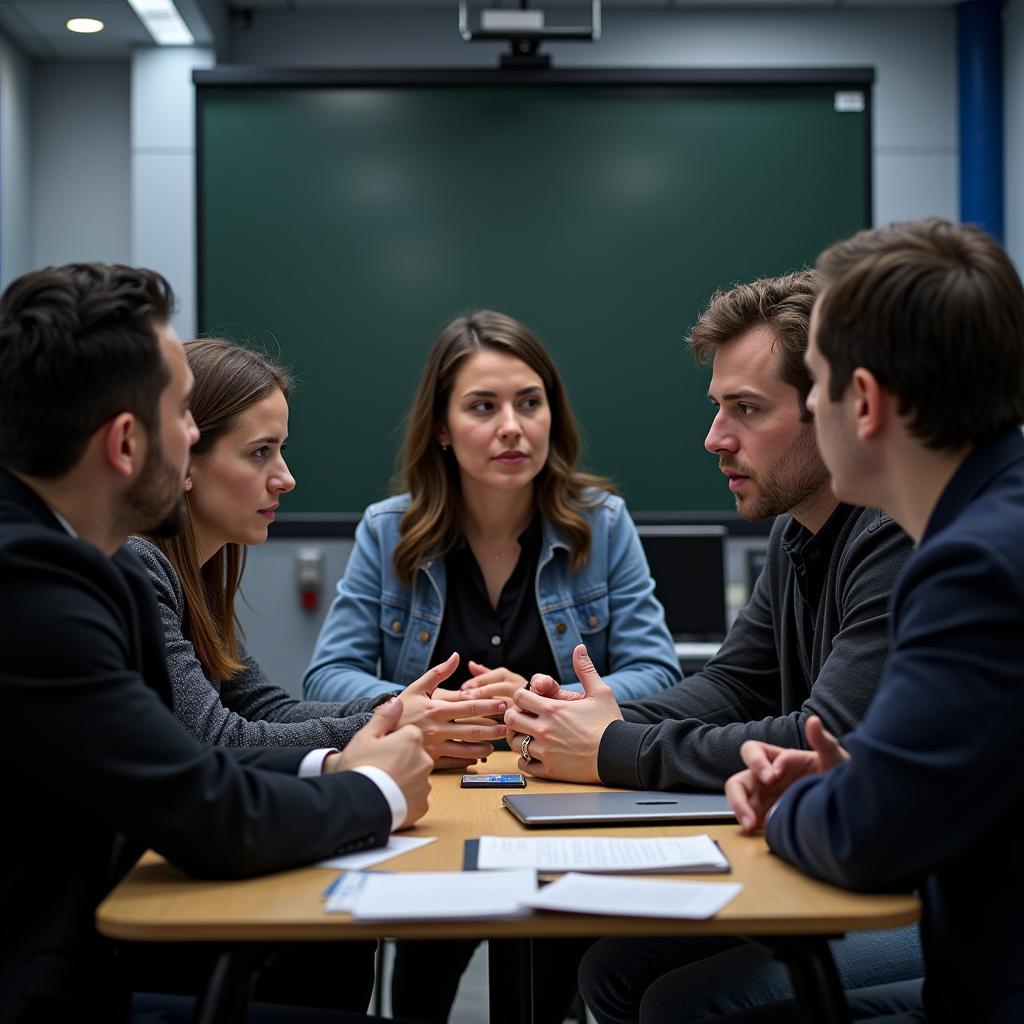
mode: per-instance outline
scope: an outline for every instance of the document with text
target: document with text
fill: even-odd
[[[727,872],[730,868],[729,862],[717,845],[706,833],[694,836],[643,838],[576,836],[524,837],[482,836],[479,841],[477,867],[481,870],[530,868],[543,872],[588,871],[603,872]]]
[[[728,883],[684,882],[582,874],[572,872],[538,890],[527,902],[534,908],[555,911],[637,917],[704,919],[714,916],[743,890],[741,884]]]

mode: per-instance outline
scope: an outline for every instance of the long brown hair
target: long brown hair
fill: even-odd
[[[208,679],[226,682],[245,668],[239,657],[237,634],[240,630],[234,604],[245,563],[245,546],[229,542],[201,567],[191,512],[191,494],[186,490],[185,502],[188,515],[185,529],[177,538],[148,538],[166,554],[180,579],[185,599],[183,633],[190,641]],[[260,354],[222,339],[205,338],[186,342],[185,351],[195,381],[190,407],[201,437],[192,449],[193,457],[208,454],[220,438],[233,429],[242,413],[277,389],[288,399],[292,382],[286,370]]]
[[[456,374],[466,357],[488,348],[518,358],[541,377],[552,414],[548,460],[534,481],[539,511],[565,534],[570,544],[570,567],[575,570],[588,559],[590,544],[590,529],[582,513],[596,501],[585,493],[590,487],[614,492],[612,481],[575,469],[581,446],[579,433],[559,371],[539,339],[526,326],[505,314],[483,309],[451,321],[440,334],[431,351],[417,389],[407,423],[397,479],[398,489],[410,491],[411,502],[400,523],[401,538],[392,557],[397,576],[407,586],[411,586],[417,569],[427,557],[444,556],[456,543],[461,532],[462,500],[458,465],[451,452],[443,452],[438,442],[438,429],[445,419]]]

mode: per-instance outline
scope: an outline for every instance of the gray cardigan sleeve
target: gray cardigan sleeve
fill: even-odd
[[[296,699],[267,679],[255,660],[239,645],[245,669],[237,676],[221,685],[208,680],[191,644],[183,633],[184,597],[178,576],[162,552],[146,540],[132,537],[127,546],[143,561],[156,595],[164,635],[175,715],[197,740],[225,746],[343,747],[368,720],[373,709],[386,698],[361,698],[342,703],[309,702]]]
[[[750,738],[786,747],[805,747],[803,728],[808,716],[819,714],[827,728],[841,736],[861,720],[878,685],[888,651],[889,597],[896,576],[911,549],[908,538],[888,517],[874,528],[862,530],[846,551],[835,589],[839,617],[829,638],[829,650],[806,696],[797,707],[782,707],[782,685],[776,636],[779,629],[777,600],[785,558],[775,529],[767,563],[748,605],[735,621],[720,651],[700,673],[648,699],[623,704],[624,721],[609,724],[599,745],[598,766],[602,783],[633,788],[720,790],[729,776],[743,767],[738,750]]]

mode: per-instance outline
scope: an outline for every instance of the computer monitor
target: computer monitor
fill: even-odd
[[[726,527],[713,525],[639,525],[638,531],[656,587],[656,595],[664,608],[668,627],[674,638],[698,641],[719,641],[724,637],[727,627],[724,560]]]

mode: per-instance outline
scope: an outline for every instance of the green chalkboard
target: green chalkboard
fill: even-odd
[[[387,493],[403,419],[426,354],[443,323],[469,308],[494,307],[525,321],[545,340],[560,367],[585,436],[587,467],[614,477],[634,510],[725,510],[732,504],[714,460],[701,446],[710,419],[705,372],[694,367],[682,340],[715,286],[811,264],[820,248],[870,222],[868,112],[836,112],[835,84],[697,85],[547,77],[541,84],[513,76],[415,81],[243,86],[199,81],[200,330],[253,343],[291,364],[301,384],[292,400],[290,461],[299,484],[286,506],[296,512],[356,511]]]

